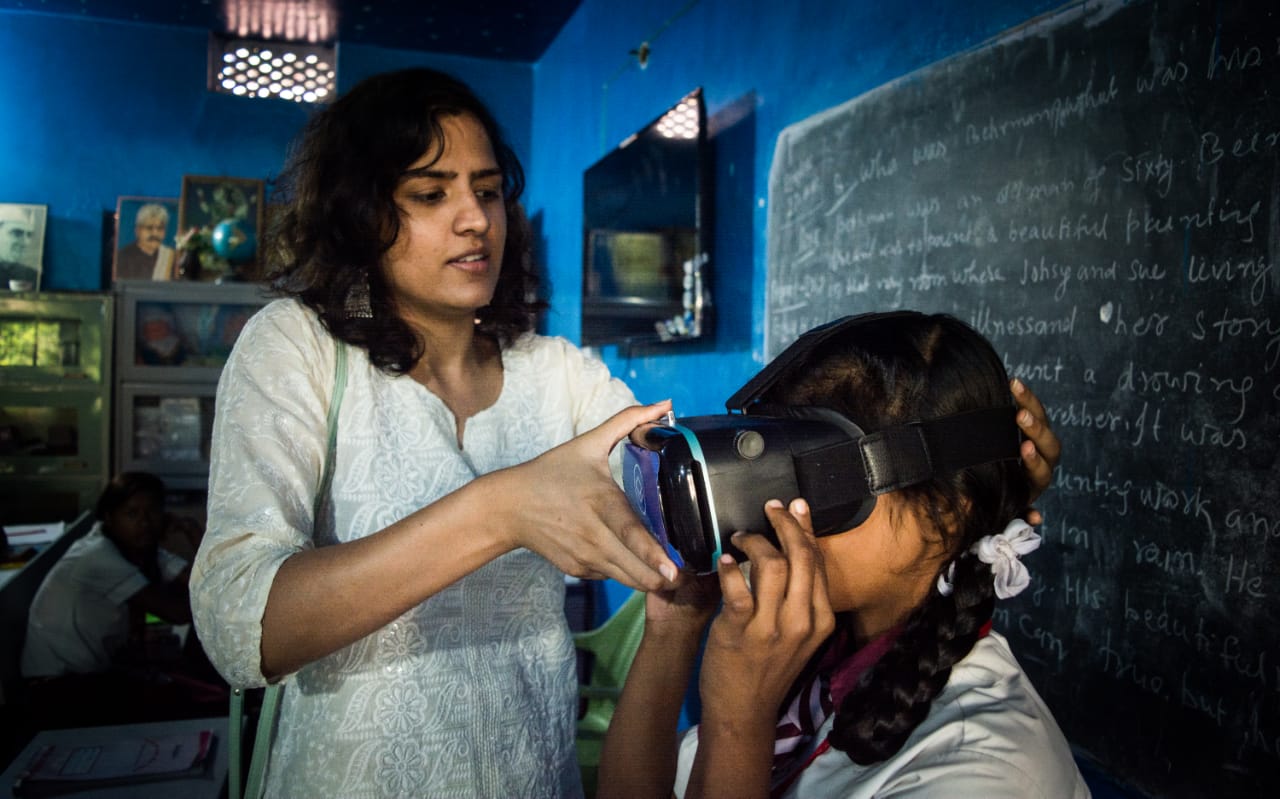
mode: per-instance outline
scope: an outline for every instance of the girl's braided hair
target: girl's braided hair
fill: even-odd
[[[892,647],[847,696],[837,711],[830,743],[863,766],[882,761],[899,751],[946,683],[955,664],[971,652],[995,606],[991,567],[967,552],[982,537],[998,531],[1025,511],[1030,497],[1030,481],[1020,462],[1008,460],[969,468],[898,490],[902,508],[915,514],[928,531],[939,536],[955,564],[950,597],[935,591],[908,616]],[[819,346],[771,400],[784,405],[828,406],[851,419],[867,433],[911,421],[942,417],[1010,402],[1007,374],[998,355],[983,337],[953,316],[910,313],[877,318],[851,328]]]

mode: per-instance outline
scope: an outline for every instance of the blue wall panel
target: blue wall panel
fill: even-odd
[[[722,412],[724,400],[763,365],[765,246],[768,175],[777,136],[786,126],[988,39],[1061,4],[1053,0],[924,0],[908,3],[853,2],[825,0],[779,3],[750,0],[669,0],[624,5],[606,0],[586,0],[536,67],[534,82],[533,156],[527,205],[541,227],[553,293],[546,331],[576,340],[580,323],[582,172],[628,135],[646,123],[695,86],[704,87],[716,157],[714,289],[717,321],[714,338],[702,344],[641,348],[604,347],[601,354],[616,374],[626,379],[642,402],[673,398],[678,415]],[[630,52],[647,40],[652,52],[644,70]],[[619,605],[621,586],[609,585],[608,608]]]
[[[224,175],[270,179],[279,171],[288,143],[307,118],[308,108],[285,101],[250,99],[211,93],[205,89],[207,34],[203,31],[14,12],[0,12],[0,141],[0,202],[46,204],[49,212],[44,251],[44,290],[96,290],[104,288],[102,248],[104,213],[114,212],[118,195],[179,196],[183,174]],[[495,110],[522,159],[529,159],[532,92],[532,66],[352,45],[339,49],[339,85],[341,89],[372,73],[413,65],[427,65],[449,70],[472,83]]]

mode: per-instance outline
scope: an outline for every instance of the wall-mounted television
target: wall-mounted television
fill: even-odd
[[[584,177],[584,240],[581,344],[589,345],[675,342],[699,338],[710,329],[710,156],[702,91],[699,87],[586,170]]]

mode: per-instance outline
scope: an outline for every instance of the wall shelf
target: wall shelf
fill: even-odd
[[[109,475],[113,302],[106,293],[29,292],[0,294],[0,521],[11,524],[68,521],[92,506]]]
[[[116,281],[115,288],[117,306],[115,388],[114,461],[115,471],[142,470],[158,474],[170,490],[205,491],[207,484],[209,449],[217,381],[239,333],[246,321],[270,299],[260,284],[144,281]]]

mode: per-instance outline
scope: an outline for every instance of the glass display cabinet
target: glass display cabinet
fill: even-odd
[[[0,520],[8,524],[37,523],[73,519],[83,510],[91,509],[109,474],[113,302],[110,295],[99,293],[30,292],[26,293],[0,293]]]
[[[260,284],[145,281],[116,281],[116,381],[114,460],[116,471],[143,470],[158,474],[172,490],[204,491],[207,484],[209,448],[217,380],[244,323],[270,299]]]

